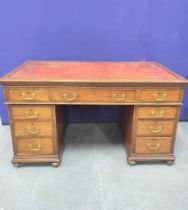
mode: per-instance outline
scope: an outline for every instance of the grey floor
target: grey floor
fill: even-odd
[[[12,155],[9,126],[0,127],[0,210],[97,210],[188,210],[188,123],[179,123],[175,153],[177,158],[174,166],[168,166],[162,163],[150,164],[141,164],[134,166],[127,165],[125,152],[122,145],[121,136],[117,125],[109,123],[105,124],[70,124],[67,128],[65,136],[65,146],[62,163],[59,168],[53,168],[48,165],[35,165],[25,166],[21,168],[14,168],[10,163]]]

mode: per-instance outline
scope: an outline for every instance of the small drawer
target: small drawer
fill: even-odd
[[[143,136],[147,135],[148,136],[172,136],[174,131],[174,121],[170,121],[164,120],[166,121],[154,120],[147,120],[149,121],[142,120],[138,120],[137,127],[137,135]]]
[[[138,110],[138,118],[142,119],[143,118],[155,119],[156,118],[167,118],[172,119],[176,118],[177,111],[177,107],[139,107]]]
[[[21,120],[34,119],[38,120],[43,119],[52,119],[52,108],[49,106],[42,106],[44,105],[38,106],[34,106],[26,105],[28,106],[22,105],[11,105],[10,108],[11,115],[14,120]]]
[[[14,128],[15,137],[39,137],[48,136],[52,136],[53,132],[53,127],[52,122],[46,122],[22,121],[15,121],[13,122]]]
[[[180,90],[166,90],[156,89],[154,90],[141,90],[140,93],[140,101],[143,102],[153,102],[157,103],[174,102],[180,102],[182,99],[182,91]]]
[[[23,102],[27,103],[42,102],[46,102],[50,101],[50,98],[49,91],[46,87],[45,89],[43,88],[7,88],[5,91],[6,102]]]
[[[136,140],[135,153],[140,154],[164,154],[169,153],[171,152],[172,138],[170,137],[138,137]]]
[[[53,154],[53,144],[52,139],[48,138],[44,139],[20,139],[16,141],[16,147],[18,156],[19,155],[42,155]]]
[[[90,88],[66,88],[61,87],[63,88],[53,88],[52,95],[53,101],[57,102],[70,103],[113,103],[111,104],[118,103],[128,103],[135,102],[136,100],[136,91],[134,90],[119,89],[103,88],[94,88],[96,89]]]

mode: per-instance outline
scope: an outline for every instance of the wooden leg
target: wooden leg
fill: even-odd
[[[132,160],[127,159],[129,160],[127,161],[129,165],[133,166],[136,165],[136,161]]]
[[[13,163],[13,166],[19,168],[24,164],[21,163]]]
[[[174,160],[167,160],[166,162],[167,166],[168,164],[169,166],[174,164]]]
[[[52,166],[56,168],[57,167],[60,165],[60,162],[54,162],[50,164],[52,165]]]

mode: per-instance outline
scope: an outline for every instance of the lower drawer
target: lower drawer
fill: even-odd
[[[51,121],[44,122],[28,121],[15,121],[14,124],[14,129],[15,137],[43,137],[47,136],[51,137],[53,133],[53,125]]]
[[[42,119],[47,119],[51,120],[52,118],[52,107],[48,105],[14,105],[9,105],[11,115],[14,120],[27,120],[35,119],[39,120]]]
[[[170,153],[171,151],[172,142],[172,138],[170,137],[138,137],[136,140],[135,153],[140,154],[163,154]]]
[[[174,119],[176,118],[177,110],[178,110],[177,107],[171,107],[169,106],[165,107],[161,107],[163,106],[158,107],[154,106],[156,107],[139,107],[138,110],[138,118],[141,119],[158,119],[156,118],[161,119],[166,119],[164,118]]]
[[[17,154],[20,155],[42,155],[53,154],[53,144],[52,139],[48,138],[43,138],[45,139],[20,139],[16,141]]]
[[[138,120],[137,129],[137,135],[142,136],[171,136],[173,135],[175,122],[172,120],[164,120],[166,121],[158,120]]]

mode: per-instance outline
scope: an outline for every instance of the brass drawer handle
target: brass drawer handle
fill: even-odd
[[[147,146],[148,150],[159,150],[160,148],[160,143],[154,144],[148,143]]]
[[[113,99],[114,99],[119,102],[120,102],[126,99],[126,93],[122,93],[121,96],[122,97],[118,97],[116,93],[113,93],[112,95]]]
[[[39,113],[36,111],[34,112],[30,111],[26,111],[25,113],[25,117],[28,118],[33,119],[37,118]]]
[[[160,133],[162,131],[163,127],[162,126],[158,126],[158,128],[154,129],[154,126],[149,126],[150,131],[153,133]]]
[[[36,97],[36,92],[32,92],[32,93],[29,92],[25,93],[27,92],[22,92],[22,98],[25,100],[34,100]],[[31,96],[28,96],[29,95]]]
[[[31,151],[40,151],[41,149],[41,144],[37,144],[37,147],[35,148],[33,148],[33,144],[28,144],[28,149]]]
[[[76,100],[77,96],[77,94],[78,93],[74,92],[72,93],[72,97],[70,97],[69,98],[68,93],[63,93],[64,100],[65,99],[69,101],[73,101]]]
[[[154,100],[157,101],[162,101],[166,100],[167,94],[165,93],[154,93],[153,96]]]
[[[158,116],[157,114],[153,109],[151,112],[151,116],[154,117],[163,117],[165,113],[164,110],[160,110]]]
[[[40,128],[38,127],[39,128],[34,128],[33,126],[33,128],[28,126],[27,128],[26,128],[28,133],[34,135],[34,134],[38,134],[40,132]]]

